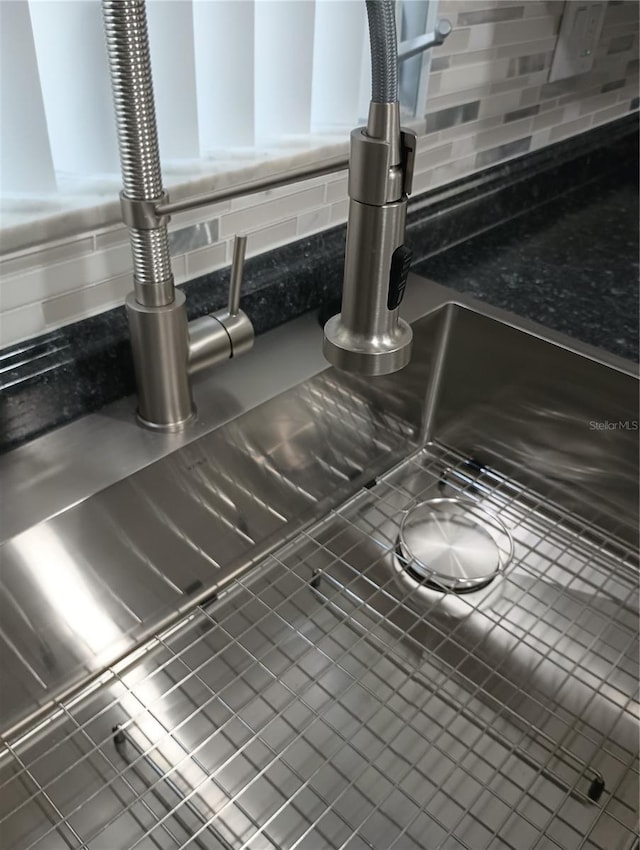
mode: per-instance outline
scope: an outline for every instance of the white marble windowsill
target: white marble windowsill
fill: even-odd
[[[60,178],[57,196],[3,198],[0,213],[0,253],[6,255],[58,240],[70,238],[121,223],[121,212],[118,198],[122,185],[120,174],[95,175],[92,179]],[[303,165],[348,154],[348,134],[339,135],[306,137],[287,141],[275,147],[236,150],[231,158],[227,150],[209,159],[163,163],[163,182],[173,201],[214,190],[235,186],[270,175],[286,176],[288,172]]]

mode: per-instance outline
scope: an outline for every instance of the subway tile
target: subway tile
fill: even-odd
[[[447,108],[427,115],[427,133],[439,131],[462,123],[475,120],[478,116],[480,104],[480,100],[475,100],[460,105]]]
[[[549,143],[549,138],[550,128],[543,128],[532,133],[531,140],[530,151],[538,150],[548,145]]]
[[[591,76],[597,74],[603,75],[606,81],[619,78],[626,76],[626,68],[632,55],[631,51],[602,57],[595,60],[591,71],[587,76]]]
[[[510,58],[506,76],[510,77],[521,76],[541,71],[550,66],[551,62],[551,53],[536,53]]]
[[[442,57],[436,57],[432,58],[431,63],[430,69],[431,73],[436,73],[450,68],[451,62],[451,56],[444,56]]]
[[[564,106],[572,103],[581,102],[587,98],[601,94],[601,83],[598,86],[584,91],[580,91],[572,92],[561,97],[557,98],[557,106]]]
[[[531,142],[531,136],[529,136],[506,143],[477,153],[475,163],[475,168],[483,168],[506,159],[525,153],[529,150]]]
[[[480,116],[484,118],[498,115],[502,116],[506,113],[516,109],[519,105],[519,100],[520,96],[519,91],[508,91],[510,92],[496,93],[482,99],[480,111]]]
[[[533,86],[541,87],[546,84],[547,84],[549,75],[549,67],[547,67],[542,71],[533,73],[527,76],[522,78],[526,87]]]
[[[533,116],[538,114],[540,108],[538,104],[531,106],[522,108],[506,113],[504,117],[504,122],[507,123]]]
[[[458,12],[457,21],[458,26],[475,26],[479,24],[485,24],[503,21],[519,19],[523,18],[525,8],[521,5],[507,6],[509,5],[501,5],[494,8],[487,8],[478,10],[462,12]]]
[[[601,92],[604,93],[610,92],[624,87],[626,83],[626,79],[621,79],[617,80],[614,80],[604,84],[601,89]]]
[[[506,45],[496,48],[496,55],[500,58],[524,57],[526,55],[547,54],[554,51],[556,44],[556,37],[552,36],[544,39],[532,40]]]
[[[627,83],[623,89],[617,90],[617,102],[627,102],[637,94],[639,89],[637,84],[631,84]]]
[[[416,156],[415,161],[415,171],[422,171],[428,168],[432,168],[445,162],[451,157],[452,149],[452,143],[448,143],[435,148],[419,151]]]
[[[345,223],[347,219],[348,211],[348,200],[343,200],[331,205],[331,224],[334,225]]]
[[[530,83],[530,79],[529,75],[524,77],[517,77],[500,81],[492,84],[490,88],[490,92],[492,95],[512,91],[520,92],[523,86],[528,86]]]
[[[428,169],[430,170],[414,173],[412,192],[412,196],[415,197],[427,191],[431,187],[433,179],[433,169]]]
[[[181,254],[214,244],[218,241],[219,231],[219,220],[216,218],[191,225],[174,231],[169,234],[169,245],[171,254],[176,255]]]
[[[626,0],[623,3],[617,4],[610,2],[607,10],[606,17],[607,23],[614,23],[621,24],[631,22],[637,22],[639,15],[638,3],[633,0]]]
[[[557,34],[560,20],[556,17],[534,19],[496,24],[491,44],[498,46],[508,44],[513,44],[551,37]]]
[[[459,125],[440,134],[442,141],[449,141],[455,143],[464,138],[471,138],[475,144],[476,137],[481,132],[502,126],[503,120],[503,114],[494,116],[484,117],[479,120],[465,124]]]
[[[34,248],[9,257],[0,261],[0,277],[22,273],[33,268],[45,268],[51,265],[84,256],[93,252],[94,248],[94,241],[92,235],[83,238],[70,240],[63,243],[40,249]]]
[[[327,228],[330,224],[330,206],[326,206],[300,214],[297,221],[297,236],[304,236]]]
[[[475,133],[464,137],[460,138],[453,142],[451,157],[452,161],[469,156],[477,151],[477,146]]]
[[[414,131],[419,136],[424,136],[426,132],[426,122],[424,117],[406,117],[401,119],[402,125]]]
[[[200,224],[205,221],[209,221],[213,219],[219,218],[221,214],[231,209],[231,200],[224,201],[188,210],[175,214],[172,217],[169,223],[169,233],[177,231],[192,225]],[[200,193],[195,191],[188,196],[193,197]]]
[[[632,48],[634,41],[634,33],[627,33],[614,38],[613,38],[610,43],[607,51],[608,55],[614,54],[626,51]]]
[[[606,93],[582,99],[580,105],[580,114],[583,115],[594,112],[609,106],[615,101],[615,96],[608,93]]]
[[[236,197],[231,199],[230,204],[230,210],[233,212],[251,207],[255,207],[265,203],[269,203],[282,198],[288,197],[301,189],[296,187],[296,183],[264,190],[258,193]],[[305,181],[303,189],[307,189],[326,186],[327,176],[322,176]]]
[[[451,18],[455,16],[457,12],[459,5],[459,0],[440,0],[438,8],[439,14],[446,17]]]
[[[462,65],[473,65],[491,61],[496,58],[496,51],[491,48],[490,49],[471,51],[467,51],[450,57],[452,67],[458,67]]]
[[[580,101],[576,100],[569,103],[564,106],[564,116],[562,120],[564,122],[571,121],[577,119],[580,115]]]
[[[515,139],[519,139],[530,134],[533,119],[527,118],[508,124],[501,124],[494,129],[481,132],[476,135],[477,146],[476,150],[481,150],[485,148],[492,148],[498,145],[507,143]]]
[[[426,119],[430,115],[443,109],[461,105],[476,100],[482,100],[489,92],[490,86],[483,85],[456,92],[435,97],[429,97],[426,106]]]
[[[79,257],[74,260],[45,267],[32,269],[24,273],[5,277],[2,282],[1,295],[2,309],[7,310],[75,290],[90,282],[109,279],[126,271],[131,274],[132,258],[129,244],[102,251],[98,251]]]
[[[254,256],[284,243],[292,241],[296,238],[297,232],[297,218],[291,218],[266,227],[252,231],[248,238],[247,245],[247,256]]]
[[[216,244],[194,251],[187,255],[186,260],[186,279],[189,280],[225,266],[227,263],[225,242],[220,242]]]
[[[132,287],[131,275],[123,274],[94,285],[84,287],[54,298],[48,299],[42,303],[42,310],[47,329],[58,327],[81,318],[85,318],[121,304]]]
[[[186,266],[186,255],[179,255],[177,256],[171,256],[171,262],[172,272],[176,284],[184,283],[187,279]]]
[[[606,109],[598,111],[592,117],[592,125],[595,126],[612,121],[624,115],[629,111],[626,103],[618,103]]]
[[[496,43],[494,37],[496,25],[492,24],[485,24],[473,27],[469,31],[470,33],[468,41],[469,49],[473,51],[480,50],[484,50],[495,47]]]
[[[34,303],[27,306],[12,310],[4,310],[0,315],[0,347],[4,347],[41,334],[45,331],[46,327],[41,303]]]
[[[484,84],[488,85],[505,79],[507,72],[509,60],[504,59],[472,65],[461,66],[442,73],[440,93],[444,94],[448,92],[467,89],[471,86],[476,86]]]
[[[434,188],[438,186],[444,185],[474,171],[476,154],[472,154],[469,156],[459,158],[435,169],[433,173],[432,185]]]
[[[551,129],[549,139],[551,143],[566,138],[570,137],[586,130],[591,126],[592,116],[588,115],[586,116],[563,124]]]
[[[519,104],[524,107],[525,106],[539,103],[540,99],[540,86],[529,86],[521,91]]]
[[[565,5],[565,0],[544,0],[544,2],[539,2],[539,0],[528,1],[525,6],[525,18],[530,18],[550,15],[562,15]]]
[[[129,232],[127,227],[123,224],[100,231],[95,234],[95,244],[96,250],[102,250],[116,246],[121,246],[125,244],[129,245]]]
[[[542,102],[539,104],[540,108],[540,113],[548,112],[554,109],[560,105],[559,101],[553,99]]]
[[[578,80],[574,77],[564,79],[545,84],[541,88],[541,98],[545,99],[553,97],[558,97],[575,92],[578,87]]]
[[[439,94],[441,89],[442,81],[442,73],[431,73],[428,78],[428,93],[429,99]]]
[[[250,231],[265,225],[290,217],[310,208],[320,206],[324,200],[324,186],[316,186],[309,189],[292,193],[283,197],[245,209],[230,212],[222,216],[220,232],[221,236],[233,235],[238,232]]]
[[[348,191],[348,179],[346,174],[337,180],[333,180],[326,185],[326,202],[330,204],[342,200],[347,197]]]
[[[563,122],[565,110],[563,107],[541,113],[533,119],[532,127],[534,132],[546,128],[558,125]]]

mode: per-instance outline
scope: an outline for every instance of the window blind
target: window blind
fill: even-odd
[[[370,94],[370,61],[364,0],[147,0],[147,10],[161,156],[167,162],[229,158],[236,150],[271,148],[295,139],[313,146],[315,139],[328,134],[345,137],[365,117]],[[0,4],[2,48],[0,56],[1,139],[2,165],[0,176],[3,195],[46,195],[73,187],[81,191],[82,180],[119,172],[117,146],[99,0],[4,0]],[[423,32],[427,22],[427,0],[405,0],[397,5],[399,34],[405,39]],[[422,59],[400,70],[403,106],[415,110]]]

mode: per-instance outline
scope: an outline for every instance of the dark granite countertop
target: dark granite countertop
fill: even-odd
[[[638,360],[638,312],[639,308],[638,265],[639,238],[638,233],[639,208],[637,167],[628,166],[604,176],[561,197],[539,206],[511,220],[415,265],[414,271],[439,283],[629,359]],[[419,239],[419,233],[414,233],[412,239]]]

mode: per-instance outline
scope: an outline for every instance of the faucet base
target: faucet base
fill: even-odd
[[[409,324],[402,319],[398,319],[397,324],[391,333],[376,337],[363,337],[345,328],[342,322],[342,315],[338,314],[327,321],[324,330],[323,352],[326,359],[334,366],[343,370],[367,376],[385,375],[398,371],[408,364],[411,354],[413,333]]]
[[[127,297],[126,306],[138,394],[138,421],[146,427],[159,431],[173,432],[182,430],[195,419],[195,413],[188,373],[188,329],[184,293],[176,289],[174,302],[162,307],[151,307],[139,304],[133,292]]]
[[[188,415],[186,419],[179,421],[167,423],[157,423],[144,419],[139,410],[136,413],[136,419],[139,424],[146,429],[162,433],[177,433],[184,430],[196,421],[197,417],[197,409],[194,405],[192,412]]]

